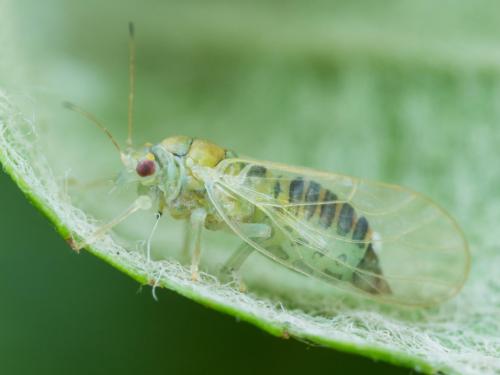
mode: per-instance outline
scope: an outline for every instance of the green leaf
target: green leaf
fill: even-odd
[[[142,283],[170,288],[196,301],[252,323],[276,336],[289,336],[405,366],[427,373],[491,374],[500,372],[500,298],[498,237],[500,176],[496,165],[500,157],[498,52],[496,10],[494,3],[438,10],[423,3],[379,6],[319,3],[307,8],[303,3],[217,3],[205,7],[194,3],[157,5],[155,10],[144,9],[133,15],[137,30],[137,96],[135,126],[136,145],[146,141],[156,142],[170,135],[183,134],[202,137],[251,156],[401,184],[425,193],[448,209],[461,224],[469,240],[473,258],[472,273],[462,293],[437,308],[411,310],[354,300],[338,299],[329,288],[291,274],[259,257],[251,258],[242,271],[250,292],[241,294],[233,285],[222,284],[211,275],[239,243],[227,234],[207,233],[204,239],[203,279],[193,284],[188,269],[178,263],[182,224],[169,219],[162,222],[153,242],[154,262],[146,262],[143,249],[153,222],[152,214],[141,213],[119,226],[114,234],[94,243],[88,250]],[[100,4],[99,19],[107,20],[84,27],[96,14],[97,5],[75,4],[65,7],[57,1],[32,2],[27,10],[8,2],[2,19],[2,42],[0,117],[0,161],[29,199],[50,219],[66,240],[88,238],[98,225],[121,213],[135,197],[135,191],[108,192],[112,185],[90,183],[96,179],[113,178],[120,165],[118,156],[106,137],[78,115],[64,110],[60,104],[64,100],[74,101],[98,115],[119,141],[125,139],[127,91],[127,18]],[[40,24],[37,34],[27,32],[41,11],[52,16],[51,22]],[[484,22],[477,25],[464,16],[479,11]]]

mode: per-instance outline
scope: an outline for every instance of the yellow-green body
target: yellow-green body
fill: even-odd
[[[208,141],[184,136],[176,136],[167,138],[152,148],[162,148],[173,155],[177,157],[184,163],[185,173],[182,177],[183,180],[179,195],[167,203],[164,197],[159,204],[165,205],[172,217],[176,219],[188,219],[195,208],[204,208],[207,212],[207,217],[204,225],[208,229],[220,229],[223,223],[210,204],[205,187],[205,183],[201,176],[197,175],[196,170],[202,168],[206,168],[210,169],[214,168],[224,159],[229,155],[227,150]]]
[[[153,155],[161,173],[156,173],[152,179],[141,180],[142,195],[148,189],[150,194],[158,203],[158,209],[161,213],[165,208],[173,218],[188,220],[196,210],[203,210],[205,214],[203,225],[208,230],[232,230],[245,239],[244,233],[228,223],[229,220],[239,227],[244,224],[264,224],[270,228],[269,238],[247,239],[251,243],[264,250],[264,254],[297,271],[320,278],[336,279],[352,283],[364,290],[373,293],[388,292],[388,287],[381,278],[374,280],[356,280],[356,270],[360,267],[377,275],[381,274],[377,257],[370,243],[371,232],[365,219],[357,217],[351,206],[347,204],[327,204],[320,207],[320,203],[336,198],[335,194],[311,180],[305,180],[300,176],[296,177],[275,176],[264,167],[243,162],[230,162],[237,157],[235,153],[208,141],[184,136],[176,136],[167,138],[158,144],[147,148],[146,152]],[[335,248],[324,260],[321,254],[304,248],[300,238],[291,242],[260,209],[250,201],[231,194],[213,193],[210,197],[207,188],[211,181],[217,182],[219,175],[232,176],[236,184],[244,184],[250,191],[272,197],[281,204],[296,203],[313,203],[308,205],[293,208],[292,214],[307,225],[312,224],[326,231],[334,231],[338,234],[360,241]],[[358,228],[360,224],[365,224],[361,237]],[[215,207],[213,201],[215,194],[220,208]],[[340,261],[332,263],[332,257]],[[227,212],[224,218],[221,211]]]

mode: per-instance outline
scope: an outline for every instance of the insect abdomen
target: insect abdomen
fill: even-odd
[[[280,194],[275,197],[279,200],[285,200],[289,203],[298,204],[293,208],[295,215],[304,220],[311,222],[315,221],[325,230],[333,231],[337,236],[341,236],[356,242],[359,247],[365,248],[372,237],[368,222],[363,216],[358,218],[354,209],[348,202],[344,202],[334,193],[329,190],[324,188],[318,183],[314,181],[306,181],[300,177],[295,178],[297,179],[283,181],[278,178],[275,183],[280,185],[282,190]],[[284,190],[282,186],[288,184],[288,188]]]
[[[290,178],[290,174],[274,176],[267,168],[261,165],[240,162],[231,164],[231,169],[224,172],[235,176],[249,188],[248,192],[255,200],[275,198],[272,202],[266,202],[277,211],[277,220],[283,222],[276,233],[285,230],[295,234],[277,239],[269,238],[267,248],[281,247],[281,254],[273,253],[279,258],[285,259],[295,268],[306,274],[313,274],[319,278],[334,279],[348,282],[365,291],[374,294],[390,293],[390,289],[383,277],[379,261],[372,244],[372,232],[368,221],[364,216],[356,214],[355,207],[343,197],[324,187],[316,181],[299,176]],[[306,227],[322,229],[329,234],[324,238],[330,238],[330,243],[316,243],[314,237],[314,232],[308,231]],[[294,228],[288,226],[286,217],[291,214],[296,217],[300,224]],[[258,221],[266,217],[258,210],[245,220]],[[269,222],[272,226],[278,223]]]
[[[306,181],[301,176],[291,180],[278,178],[274,180],[273,192],[276,199],[294,205],[290,210],[303,221],[315,223],[326,231],[330,231],[335,238],[343,237],[347,243],[351,243],[361,250],[356,250],[352,248],[346,250],[352,254],[342,254],[337,257],[345,262],[349,259],[356,264],[347,264],[344,268],[354,267],[356,271],[348,274],[351,282],[358,287],[370,293],[389,293],[390,289],[383,278],[378,258],[372,244],[372,232],[368,220],[363,216],[358,216],[353,206],[348,202],[344,201],[333,192],[322,187],[318,182],[312,180]],[[345,278],[338,272],[333,272],[325,267],[324,272],[336,278]],[[360,254],[357,257],[354,253]]]

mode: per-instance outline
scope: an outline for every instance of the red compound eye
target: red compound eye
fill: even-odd
[[[155,173],[156,166],[154,161],[147,159],[140,161],[137,165],[136,170],[137,174],[142,177],[150,176]]]

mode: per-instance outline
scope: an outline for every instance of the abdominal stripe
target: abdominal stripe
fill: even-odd
[[[311,181],[305,194],[305,201],[308,205],[305,206],[304,210],[306,219],[310,219],[315,213],[317,207],[317,203],[319,199],[321,187],[320,184],[314,181]]]
[[[267,172],[267,170],[264,166],[254,165],[248,170],[247,177],[265,177]]]
[[[345,235],[350,232],[353,224],[354,214],[354,210],[352,206],[348,203],[344,203],[341,208],[337,225],[337,233],[341,235]]]
[[[337,201],[337,196],[333,193],[326,189],[322,202],[331,202],[329,203],[325,203],[321,205],[319,224],[326,229],[330,227],[335,217]]]
[[[281,192],[282,191],[280,182],[279,178],[277,178],[274,184],[273,189],[273,194],[274,198],[278,198]]]
[[[303,179],[299,177],[291,181],[289,187],[289,202],[292,203],[296,203],[301,201],[304,188],[304,181]]]
[[[369,227],[367,219],[364,217],[360,217],[357,221],[353,231],[352,238],[353,240],[358,242],[358,246],[363,249],[366,245],[364,241],[368,231]]]

